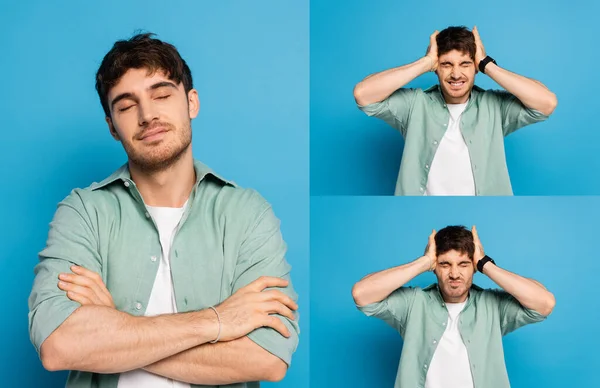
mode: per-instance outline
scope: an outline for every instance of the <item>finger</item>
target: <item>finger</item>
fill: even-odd
[[[250,291],[260,292],[266,288],[277,287],[285,287],[289,285],[289,281],[282,278],[276,277],[263,276],[246,286]]]
[[[475,225],[473,225],[471,230],[472,232],[474,242],[477,246],[480,243],[478,233]]]
[[[264,304],[263,309],[264,307],[264,311],[268,314],[278,314],[282,316],[286,317],[291,320],[292,320],[296,319],[293,313],[288,307],[283,304],[279,302],[271,302]]]
[[[282,304],[293,310],[297,310],[298,306],[296,302],[290,297],[282,292],[278,290],[268,290],[270,291],[265,291],[261,293],[264,301],[277,301]]]
[[[72,300],[81,304],[82,305],[93,305],[94,303],[88,298],[82,295],[72,291],[68,291],[70,292],[67,292],[67,297]]]
[[[102,304],[106,304],[111,305],[110,301],[113,300],[109,293],[104,287],[100,287],[94,280],[87,276],[74,274],[63,274],[65,273],[59,275],[59,279],[62,281],[80,286],[85,287],[89,289],[94,293],[96,297]]]
[[[282,335],[287,338],[291,337],[290,336],[290,332],[280,319],[274,316],[266,316],[264,321],[263,326],[270,327],[277,331]]]
[[[72,268],[71,269],[75,274],[79,275],[84,276],[90,279],[96,284],[107,291],[106,287],[101,276],[97,273],[80,266],[74,265],[70,267]]]
[[[95,304],[103,304],[96,295],[90,288],[67,282],[61,281],[58,284],[59,289],[69,292],[74,292],[78,294],[82,295],[88,299]]]

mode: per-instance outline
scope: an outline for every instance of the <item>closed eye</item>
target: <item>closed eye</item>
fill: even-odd
[[[129,105],[131,106],[127,106],[125,107],[119,108],[119,112],[124,112],[128,110],[135,105]]]
[[[156,97],[156,99],[165,99],[171,96],[169,95],[166,95],[162,96]]]

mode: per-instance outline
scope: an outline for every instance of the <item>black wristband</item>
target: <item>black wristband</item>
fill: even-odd
[[[496,62],[492,57],[488,56],[487,56],[479,62],[479,71],[480,71],[485,74],[485,66],[490,62],[494,62],[492,63],[496,64]]]
[[[485,255],[482,259],[478,261],[477,266],[477,270],[482,273],[483,273],[483,268],[486,263],[490,262],[495,265],[495,261],[491,258],[489,256]]]

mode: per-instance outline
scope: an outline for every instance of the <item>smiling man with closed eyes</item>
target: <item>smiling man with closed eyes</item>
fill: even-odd
[[[503,355],[502,337],[524,325],[542,321],[552,312],[555,304],[554,296],[537,281],[523,277],[497,266],[493,260],[485,254],[475,227],[470,231],[461,226],[449,226],[431,234],[424,255],[409,263],[368,275],[354,285],[352,292],[354,300],[359,309],[367,315],[382,319],[397,330],[404,339],[404,343],[394,388],[510,388]],[[404,286],[417,275],[432,270],[437,278],[437,283],[423,289]],[[473,284],[473,276],[476,271],[482,272],[503,289],[483,289]]]
[[[35,280],[29,300],[29,327],[31,339],[47,370],[70,370],[67,387],[174,388],[201,386],[257,387],[260,380],[279,381],[284,377],[298,343],[297,296],[291,284],[290,266],[285,259],[286,245],[281,236],[280,224],[269,204],[255,191],[238,187],[192,157],[192,121],[199,113],[198,93],[193,87],[191,71],[174,46],[156,39],[150,34],[139,34],[128,40],[117,41],[103,59],[96,76],[96,86],[111,136],[122,144],[128,157],[127,163],[109,177],[84,189],[76,189],[60,203],[52,221],[46,246],[35,269]]]
[[[507,168],[504,147],[504,137],[526,125],[546,120],[557,105],[557,97],[540,82],[503,69],[486,53],[476,26],[470,31],[464,27],[449,27],[438,33],[436,30],[430,37],[430,44],[425,56],[412,63],[370,75],[355,86],[354,96],[359,108],[368,115],[380,118],[402,133],[405,142],[395,195],[513,195],[512,188]],[[425,90],[403,87],[415,78],[430,71],[437,73],[439,84]],[[490,77],[506,90],[485,90],[473,84],[478,71]]]

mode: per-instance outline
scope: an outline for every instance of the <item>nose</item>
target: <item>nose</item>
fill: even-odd
[[[449,274],[450,278],[455,279],[457,279],[459,276],[459,272],[457,267],[451,266]]]
[[[139,102],[138,107],[138,122],[141,127],[147,125],[154,120],[159,118],[158,111],[152,102],[148,100],[144,100]]]

